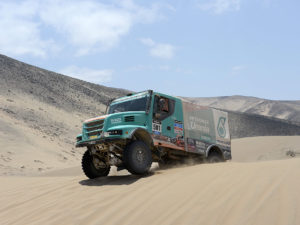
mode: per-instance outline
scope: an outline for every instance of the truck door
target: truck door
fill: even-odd
[[[157,138],[158,137],[165,142],[167,142],[172,145],[177,149],[180,148],[180,149],[184,147],[183,138],[183,120],[181,114],[180,116],[176,115],[179,114],[179,104],[176,100],[168,97],[155,95],[154,101],[153,120],[153,132]],[[177,106],[178,103],[178,108]]]

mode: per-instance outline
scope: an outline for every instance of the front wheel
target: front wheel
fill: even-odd
[[[108,175],[110,170],[110,166],[105,164],[106,163],[97,156],[93,155],[91,155],[89,150],[87,150],[84,154],[82,158],[82,167],[83,171],[88,178],[93,179],[100,177],[106,176]]]
[[[147,145],[144,142],[140,141],[134,141],[126,147],[123,153],[123,160],[126,168],[130,173],[139,175],[146,174],[149,170],[151,166],[152,162],[152,155],[151,151]]]

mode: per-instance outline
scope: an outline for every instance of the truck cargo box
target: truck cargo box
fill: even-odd
[[[228,121],[228,113],[223,111],[191,103],[186,101],[182,101],[183,114],[184,120],[184,130],[185,146],[185,150],[197,153],[201,153],[205,151],[209,145],[216,144],[225,149],[230,149],[230,135]]]

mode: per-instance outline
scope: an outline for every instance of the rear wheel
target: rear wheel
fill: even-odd
[[[138,175],[146,174],[149,170],[151,166],[152,162],[152,155],[151,151],[147,145],[144,142],[140,141],[134,141],[126,147],[123,153],[123,160],[126,168],[130,173],[135,174],[140,174]]]
[[[224,162],[224,160],[221,154],[215,153],[217,152],[213,152],[211,153],[210,153],[207,159],[207,162],[210,163],[217,163]]]
[[[110,170],[110,166],[105,164],[105,161],[99,158],[98,156],[89,154],[91,153],[89,151],[88,149],[84,154],[82,158],[82,167],[83,171],[88,178],[93,179],[100,177],[106,176],[108,175]]]

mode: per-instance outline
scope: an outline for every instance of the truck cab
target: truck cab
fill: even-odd
[[[91,179],[102,176],[107,176],[111,166],[115,166],[119,169],[126,169],[133,174],[144,174],[148,172],[151,166],[152,162],[157,162],[162,166],[171,162],[180,161],[189,158],[201,161],[208,160],[211,162],[218,162],[227,160],[231,158],[230,147],[230,138],[228,125],[227,112],[220,112],[216,113],[213,109],[203,107],[187,102],[182,99],[155,92],[151,90],[128,95],[114,100],[113,100],[108,107],[106,114],[95,118],[88,119],[84,121],[81,134],[77,136],[77,140],[76,147],[86,147],[87,149],[82,158],[82,167],[85,174]],[[215,122],[217,113],[221,119]],[[222,135],[217,137],[216,132]]]

